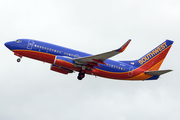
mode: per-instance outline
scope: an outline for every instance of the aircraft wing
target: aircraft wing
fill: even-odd
[[[111,52],[107,52],[100,54],[94,55],[86,57],[74,59],[75,63],[83,65],[87,65],[89,64],[93,66],[100,66],[97,64],[101,63],[102,64],[106,64],[102,61],[104,61],[109,58],[114,56],[124,51],[130,42],[131,40],[129,39],[126,43],[119,48],[120,49],[109,51]]]

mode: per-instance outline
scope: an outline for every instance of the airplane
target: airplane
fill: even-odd
[[[130,81],[137,80],[157,80],[161,75],[171,71],[170,69],[166,70],[159,70],[159,69],[165,58],[173,43],[174,42],[170,40],[166,40],[161,44],[140,58],[135,60],[123,61],[116,61],[108,59],[118,54],[123,52],[131,41],[131,38],[124,44],[120,48],[107,52],[95,55],[93,55],[79,51],[64,47],[44,42],[32,39],[16,39],[18,40],[7,42],[4,45],[14,53],[14,55],[18,56],[17,62],[20,62],[23,56],[44,62],[50,63],[51,65],[50,70],[60,73],[65,74],[73,73],[74,71],[78,72],[78,77],[77,75],[78,80],[82,80],[85,76],[85,74],[93,75],[111,79],[120,80],[132,80]]]

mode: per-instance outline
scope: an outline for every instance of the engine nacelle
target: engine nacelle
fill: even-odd
[[[71,69],[72,69],[74,65],[74,61],[72,59],[60,56],[56,56],[55,60],[54,61],[54,65],[56,65],[64,68]]]
[[[66,69],[52,64],[51,66],[51,70],[57,72],[64,74],[72,73],[74,71]]]

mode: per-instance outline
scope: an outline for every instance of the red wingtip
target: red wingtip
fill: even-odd
[[[121,48],[119,51],[119,52],[123,52],[131,41],[131,39],[129,39]]]

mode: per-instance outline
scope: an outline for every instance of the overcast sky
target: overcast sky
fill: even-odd
[[[112,0],[108,1],[100,0],[12,0],[0,0],[0,49],[1,57],[0,61],[1,65],[0,70],[0,120],[77,120],[161,120],[180,120],[180,98],[179,63],[180,59],[179,55],[180,35],[180,0]],[[77,73],[66,75],[50,71],[50,66],[49,64],[27,58],[24,57],[20,63],[16,62],[17,57],[3,45],[5,42],[18,39],[19,38],[26,38],[35,39],[60,45],[66,47],[82,51],[93,54],[97,54],[118,48],[131,37],[132,41],[124,52],[112,58],[115,60],[133,60],[139,58],[167,39],[173,40],[174,43],[160,69],[170,69],[174,70],[173,72],[163,75],[156,81],[130,81],[114,80],[86,75],[82,81],[77,80]]]

